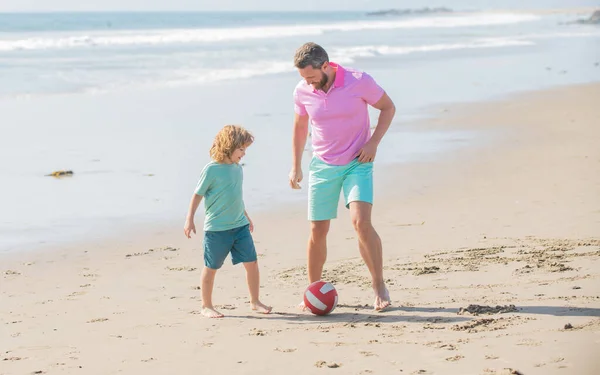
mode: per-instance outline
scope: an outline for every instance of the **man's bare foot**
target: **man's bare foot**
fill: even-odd
[[[264,305],[262,302],[259,301],[255,303],[251,303],[252,307],[252,310],[255,311],[259,313],[268,314],[272,311],[272,308],[273,307]]]
[[[224,315],[213,308],[211,307],[203,307],[201,311],[201,314],[206,317],[213,318],[220,318],[224,317]]]
[[[374,309],[377,311],[382,311],[386,309],[391,306],[391,300],[390,298],[388,289],[384,286],[383,285],[383,289],[379,291],[375,291],[376,297],[375,296]]]
[[[302,311],[304,311],[308,310],[308,308],[305,304],[304,301],[301,301],[297,306],[298,309]]]

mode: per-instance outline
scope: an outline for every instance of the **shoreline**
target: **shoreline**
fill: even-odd
[[[395,120],[388,131],[387,138],[391,138],[390,133],[397,133],[407,130],[483,132],[488,132],[488,139],[483,139],[482,134],[475,142],[464,140],[470,144],[437,153],[430,160],[401,162],[397,161],[382,161],[382,168],[391,168],[395,172],[387,176],[376,176],[375,191],[377,200],[384,201],[394,196],[386,184],[392,183],[399,170],[406,169],[413,169],[417,166],[424,163],[438,168],[449,160],[455,162],[488,146],[497,147],[506,141],[494,134],[490,134],[500,129],[496,126],[474,126],[470,124],[465,124],[465,119],[473,115],[481,115],[485,108],[501,105],[537,95],[551,94],[558,91],[593,87],[600,84],[600,81],[581,84],[572,84],[558,85],[549,89],[525,90],[500,94],[482,101],[472,101],[456,103],[437,103],[421,109],[422,114],[417,119],[404,121]],[[162,221],[158,224],[152,224],[152,219],[141,220],[138,215],[134,218],[118,218],[128,222],[125,228],[121,229],[119,234],[113,235],[107,229],[102,235],[94,237],[92,241],[102,243],[101,247],[108,245],[113,246],[127,239],[127,232],[141,232],[149,228],[154,233],[177,232],[178,226],[174,224],[168,225],[172,220]],[[55,244],[18,245],[20,248],[0,251],[0,259],[15,257],[32,253],[39,255],[43,253],[52,253],[66,248],[75,249],[89,245],[90,239],[68,240],[64,239]],[[282,210],[278,205],[256,209],[249,213],[253,217],[268,221],[269,216],[284,213],[290,210],[304,218],[306,207],[306,198],[293,197],[285,199],[279,203],[290,207]],[[185,220],[185,212],[186,207],[182,207],[181,229]],[[451,129],[440,127],[440,123],[451,122]],[[197,217],[197,221],[201,221],[204,212],[200,208]],[[302,162],[306,164],[310,156],[307,150]],[[304,194],[305,186],[301,192],[290,192],[295,195]],[[416,194],[410,191],[406,194]],[[344,209],[339,212],[344,213]]]

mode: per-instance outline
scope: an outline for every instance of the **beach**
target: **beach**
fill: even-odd
[[[216,278],[214,302],[227,317],[217,320],[202,317],[199,285],[202,266],[201,233],[189,240],[183,236],[185,205],[180,220],[128,226],[126,232],[95,239],[83,238],[54,248],[1,253],[1,343],[0,374],[166,374],[211,373],[256,374],[287,372],[307,374],[566,374],[588,375],[599,374],[600,314],[600,111],[600,83],[581,83],[516,93],[492,100],[451,103],[430,107],[425,118],[393,123],[406,130],[476,134],[479,141],[464,147],[451,148],[441,157],[426,157],[408,162],[375,162],[375,187],[374,224],[382,239],[384,252],[384,274],[392,299],[392,308],[382,313],[373,312],[367,268],[361,262],[347,211],[342,206],[329,234],[328,257],[323,278],[336,285],[340,303],[330,316],[320,317],[295,309],[306,286],[305,257],[308,229],[305,200],[298,198],[250,213],[255,223],[254,237],[259,255],[262,300],[274,308],[270,316],[250,312],[243,269],[227,262]],[[380,146],[390,150],[397,135],[391,134]]]

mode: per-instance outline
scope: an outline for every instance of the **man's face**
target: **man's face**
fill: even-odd
[[[325,75],[325,70],[328,64],[326,61],[321,67],[316,69],[311,66],[310,65],[302,69],[298,69],[299,73],[308,84],[312,85],[315,90],[323,89],[323,87],[328,83],[328,77],[326,73]]]

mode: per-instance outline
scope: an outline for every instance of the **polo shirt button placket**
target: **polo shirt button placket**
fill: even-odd
[[[322,96],[323,103],[323,107],[326,111],[327,109],[327,99],[328,93],[323,91],[318,94],[321,96]]]

